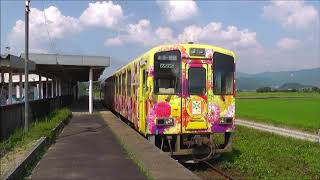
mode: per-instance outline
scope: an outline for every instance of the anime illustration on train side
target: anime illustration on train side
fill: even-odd
[[[234,119],[235,121],[235,94],[236,90],[235,85],[235,56],[233,52],[222,48],[210,45],[188,43],[186,44],[180,44],[164,45],[153,48],[117,71],[105,81],[104,96],[104,101],[105,105],[123,118],[127,119],[138,131],[158,147],[164,151],[169,153],[173,156],[191,158],[196,161],[211,159],[215,153],[231,152],[232,148],[231,144],[232,134],[235,130]],[[217,136],[224,136],[224,141],[219,144],[217,141]]]

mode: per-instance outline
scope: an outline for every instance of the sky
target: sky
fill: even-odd
[[[237,71],[251,74],[270,71],[283,71],[304,69],[320,67],[320,22],[319,18],[320,8],[320,1],[202,1],[185,0],[175,1],[165,0],[145,1],[130,0],[108,1],[79,1],[71,0],[67,1],[31,0],[30,25],[30,52],[86,55],[111,56],[111,66],[105,70],[104,77],[112,74],[115,70],[124,65],[153,47],[162,44],[182,43],[189,42],[209,44],[225,48],[234,51],[237,57]],[[20,55],[24,50],[24,1],[12,0],[1,0],[1,55],[6,52],[5,47],[10,47],[10,54]]]

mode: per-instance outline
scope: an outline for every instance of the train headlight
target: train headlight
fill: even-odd
[[[164,118],[162,119],[157,119],[156,121],[156,125],[159,126],[173,126],[174,124],[174,119],[172,118]]]
[[[220,117],[218,123],[221,124],[232,124],[233,120],[233,117]]]

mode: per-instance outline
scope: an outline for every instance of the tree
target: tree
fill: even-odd
[[[257,89],[256,88],[256,92],[262,93],[263,92],[272,92],[272,91],[271,87],[261,87]]]
[[[320,88],[319,88],[315,86],[313,88],[312,86],[312,90],[311,88],[312,92],[319,92],[320,94]]]

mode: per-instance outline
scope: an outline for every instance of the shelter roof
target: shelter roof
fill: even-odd
[[[9,72],[10,70],[13,72],[22,72],[24,71],[25,59],[20,57],[9,54],[7,55],[1,55],[0,62],[0,68],[2,73],[5,72]],[[29,59],[28,64],[29,71],[35,71],[36,67],[36,65],[32,60],[31,62]]]
[[[89,69],[93,67],[93,80],[97,80],[103,72],[105,68],[110,66],[110,56],[96,56],[74,55],[51,54],[29,53],[29,59],[36,63],[36,71],[42,72],[59,78],[59,79],[70,80],[73,82],[82,81],[88,81],[89,79],[88,74],[89,76]],[[21,57],[25,57],[25,54],[22,54]]]

